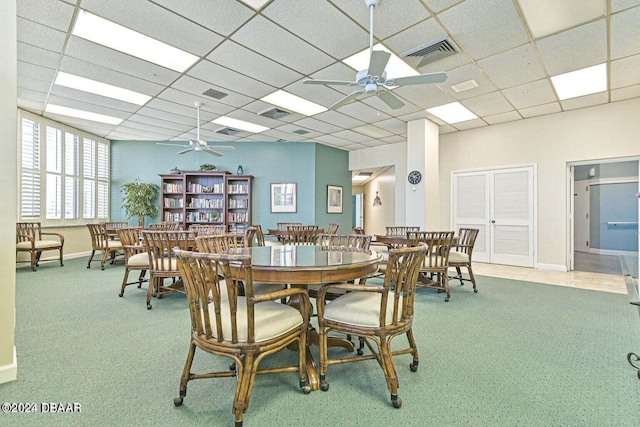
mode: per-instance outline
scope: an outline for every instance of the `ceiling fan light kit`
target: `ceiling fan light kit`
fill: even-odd
[[[373,18],[374,8],[379,5],[380,0],[364,0],[370,11],[370,35],[369,46],[370,58],[368,68],[357,72],[354,81],[324,80],[307,79],[302,83],[307,84],[340,85],[347,86],[359,86],[363,88],[349,94],[328,108],[331,110],[336,110],[362,96],[360,99],[375,95],[391,109],[401,109],[405,104],[391,91],[396,87],[444,82],[448,76],[443,72],[423,74],[415,76],[400,77],[387,80],[386,67],[392,54],[382,50],[373,51]]]

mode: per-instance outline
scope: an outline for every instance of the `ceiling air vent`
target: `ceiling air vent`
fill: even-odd
[[[236,134],[239,132],[238,130],[226,127],[223,127],[216,130],[214,131],[217,133],[218,133],[231,136]]]
[[[286,115],[290,114],[290,112],[276,107],[271,107],[267,109],[258,113],[258,115],[268,117],[273,119],[277,119]]]
[[[302,129],[298,129],[298,130],[291,131],[294,133],[300,135],[308,134],[310,132]]]
[[[403,53],[400,56],[410,62],[414,67],[419,68],[454,54],[458,52],[458,49],[452,41],[447,39],[447,36],[443,36],[428,43],[419,46]]]
[[[221,99],[228,95],[227,94],[223,92],[222,92],[211,88],[204,92],[203,91],[203,95],[216,99]]]

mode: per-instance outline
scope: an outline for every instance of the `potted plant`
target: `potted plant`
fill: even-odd
[[[159,188],[157,184],[145,183],[138,178],[134,181],[123,184],[120,191],[124,193],[122,208],[126,211],[127,218],[138,217],[139,226],[144,227],[145,217],[156,218],[158,214],[158,208],[156,201],[159,195]]]

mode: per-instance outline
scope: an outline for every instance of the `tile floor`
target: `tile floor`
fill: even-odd
[[[572,287],[616,293],[625,294],[627,293],[624,279],[622,275],[617,275],[578,271],[562,272],[509,266],[474,262],[473,267],[474,274],[479,275],[503,278]]]

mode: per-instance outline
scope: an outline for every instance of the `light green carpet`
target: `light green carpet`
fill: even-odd
[[[468,286],[453,285],[451,301],[445,304],[443,295],[429,289],[418,290],[414,328],[421,358],[418,373],[409,372],[410,355],[396,357],[403,408],[392,408],[382,372],[375,361],[332,366],[329,371],[330,391],[304,395],[298,389],[296,374],[258,376],[245,426],[457,426],[640,426],[640,381],[625,359],[628,351],[640,351],[640,318],[622,295],[484,277],[478,278],[478,295]],[[190,327],[187,304],[183,295],[170,295],[154,301],[152,311],[145,308],[145,289],[128,288],[123,299],[117,296],[123,272],[122,265],[86,270],[86,259],[65,260],[65,268],[52,263],[42,265],[36,273],[24,268],[17,271],[17,317],[16,340],[19,381],[0,385],[1,402],[79,402],[82,406],[82,413],[60,414],[0,414],[1,426],[169,426],[186,425],[233,426],[231,409],[235,378],[191,381],[183,407],[173,407],[172,398],[177,395],[181,371],[186,357]],[[228,366],[228,360],[197,352],[195,367]],[[285,351],[269,362],[293,361],[296,353]]]

